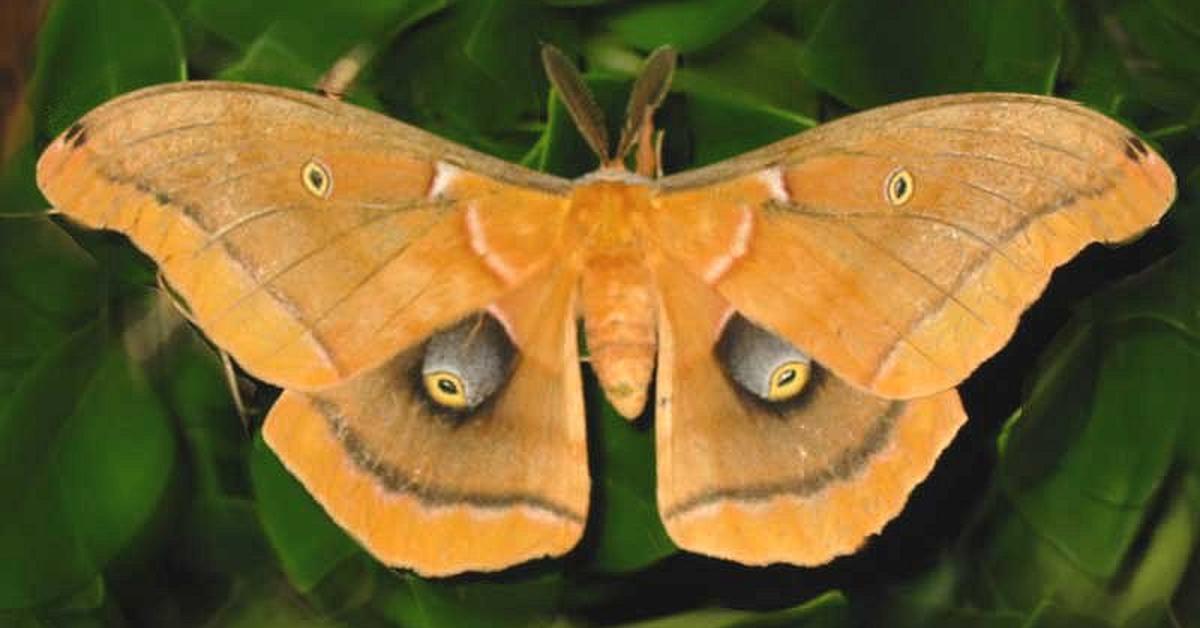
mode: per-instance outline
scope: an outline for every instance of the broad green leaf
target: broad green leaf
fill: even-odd
[[[230,388],[217,355],[189,327],[178,341],[178,346],[156,365],[156,371],[164,377],[157,387],[178,421],[183,444],[188,451],[195,492],[198,499],[251,496],[248,469],[244,463],[252,447],[252,437],[243,424],[232,401]]]
[[[550,625],[554,620],[559,597],[564,583],[560,575],[553,573],[528,577],[505,575],[492,581],[466,582],[427,580],[413,576],[402,576],[383,582],[375,603],[376,610],[394,625],[416,628],[437,628],[442,626],[499,628]]]
[[[0,399],[7,398],[29,368],[45,354],[63,342],[69,334],[86,324],[99,306],[98,273],[93,259],[51,221],[39,218],[0,219],[0,347],[4,347],[0,359]]]
[[[621,416],[608,404],[594,378],[588,377],[588,399],[589,429],[592,435],[590,451],[593,459],[591,466],[595,475],[591,506],[593,513],[588,522],[588,533],[595,545],[590,565],[593,569],[608,572],[624,572],[640,569],[678,551],[667,535],[658,512],[656,496],[653,431],[645,425],[632,424]]]
[[[860,109],[912,97],[957,91],[984,90],[1009,90],[1045,93],[1052,86],[1060,55],[1059,16],[1052,3],[1044,0],[966,0],[949,4],[933,0],[881,4],[867,0],[837,0],[830,5],[807,43],[803,60],[811,80],[843,102]]]
[[[280,563],[291,584],[302,592],[309,592],[340,564],[360,551],[357,544],[338,527],[286,469],[262,439],[260,434],[255,440],[250,462],[252,479],[262,525]]]
[[[744,105],[717,95],[710,96],[697,94],[689,99],[687,105],[689,127],[693,130],[691,136],[693,163],[697,166],[736,156],[749,150],[760,147],[810,128],[807,119],[788,111],[769,107],[750,108]]]
[[[832,628],[851,625],[848,601],[841,592],[831,591],[800,605],[783,610],[759,612],[723,609],[706,609],[676,614],[664,618],[628,624],[628,628],[773,628],[777,627],[814,628]]]
[[[271,563],[271,552],[258,517],[257,504],[248,498],[217,496],[207,496],[194,499],[187,513],[185,529],[181,530],[181,544],[184,560],[189,568],[202,573],[262,577]]]
[[[157,0],[113,0],[100,3],[92,0],[62,0],[52,4],[39,38],[38,64],[33,81],[32,108],[41,114],[35,121],[35,136],[40,146],[92,108],[113,97],[147,85],[180,80],[185,76],[182,42],[174,16]]]
[[[1195,475],[1178,473],[1176,463],[1180,430],[1186,427],[1200,398],[1192,384],[1200,373],[1200,341],[1195,333],[1200,292],[1193,287],[1190,262],[1179,254],[1153,270],[1095,298],[1091,305],[1048,351],[1022,411],[1006,432],[1001,453],[1001,489],[1013,506],[992,511],[978,558],[963,557],[965,564],[982,566],[978,581],[989,586],[977,592],[988,604],[1031,611],[1052,606],[1069,616],[1149,625],[1161,615],[1180,582],[1197,540]]]
[[[1200,121],[1200,66],[1190,62],[1200,50],[1200,36],[1181,26],[1179,21],[1164,13],[1163,8],[1171,3],[1141,2],[1126,0],[1118,4],[1110,21],[1120,25],[1120,42],[1125,44],[1127,56],[1137,54],[1132,61],[1141,71],[1132,74],[1133,93],[1139,100],[1150,104],[1152,109],[1146,112],[1147,117],[1155,113],[1154,126],[1194,128]]]
[[[646,2],[632,3],[616,12],[609,21],[609,27],[628,44],[644,51],[648,51],[668,43],[685,54],[708,46],[749,19],[765,4],[765,0],[745,0],[741,1],[717,0],[654,0]]]
[[[974,594],[986,599],[989,605],[1022,611],[1042,625],[1075,625],[1086,620],[1093,625],[1127,625],[1142,617],[1135,625],[1157,625],[1144,619],[1162,617],[1168,601],[1181,582],[1190,555],[1196,547],[1200,509],[1197,504],[1197,485],[1194,477],[1175,478],[1160,497],[1159,511],[1143,533],[1145,545],[1129,557],[1121,572],[1110,578],[1097,578],[1081,571],[1072,559],[1065,555],[1014,511],[1000,511],[990,529],[984,554],[975,563],[981,571]],[[1046,608],[1055,609],[1054,616],[1075,618],[1065,623],[1043,617]]]
[[[1051,474],[1033,480],[1026,478],[1009,488],[1019,511],[1038,532],[1085,572],[1100,578],[1112,576],[1128,552],[1174,457],[1176,434],[1194,399],[1181,393],[1200,372],[1200,345],[1190,346],[1169,330],[1154,325],[1094,330],[1111,344],[1098,354],[1097,375],[1090,395],[1073,398],[1073,405],[1084,409],[1085,422],[1057,440],[1066,441],[1067,449],[1055,459]],[[1017,424],[1005,450],[1004,466],[1021,464],[1013,458],[1046,455],[1046,429],[1034,430],[1035,439],[1024,433],[1025,425],[1055,424],[1063,418],[1060,414],[1025,413]],[[1060,354],[1055,358],[1076,360],[1083,356]],[[1070,372],[1070,367],[1049,367]]]
[[[716,52],[688,56],[686,65],[677,70],[673,87],[680,92],[726,101],[754,113],[771,112],[780,117],[794,116],[806,126],[813,126],[820,112],[817,89],[809,83],[800,60],[804,47],[797,41],[757,22],[753,22],[731,35]],[[754,127],[758,120],[749,120],[739,125],[738,131]],[[745,68],[754,68],[754,72],[747,72]]]
[[[191,15],[213,33],[232,41],[242,52],[239,58],[219,73],[220,77],[229,80],[269,82],[303,89],[312,88],[333,63],[356,46],[365,45],[374,50],[415,22],[444,8],[446,0],[372,0],[368,2],[334,4],[310,0],[291,3],[286,13],[258,3],[232,3],[215,0],[200,0],[190,5]]]
[[[332,617],[322,617],[291,591],[284,582],[270,579],[261,579],[247,584],[234,590],[227,604],[205,625],[223,628],[359,628]]]
[[[1073,35],[1078,39],[1079,57],[1074,67],[1065,68],[1064,77],[1072,86],[1068,95],[1110,115],[1119,112],[1130,90],[1130,77],[1116,44],[1110,35],[1098,27],[1103,16],[1097,15],[1085,8],[1072,3],[1066,6],[1087,28],[1078,28]]]
[[[1193,36],[1200,37],[1200,13],[1197,9],[1196,5],[1188,0],[1151,0],[1151,4],[1153,4],[1165,21],[1172,23],[1176,28]]]
[[[547,87],[539,62],[539,47],[544,41],[569,51],[577,48],[577,28],[557,11],[523,2],[501,2],[497,0],[479,0],[457,4],[424,27],[407,34],[378,58],[376,80],[383,103],[402,118],[457,142],[512,160],[517,160],[534,144],[541,129],[528,121],[542,119]]]
[[[1163,12],[1163,8],[1174,9],[1169,2],[1135,2],[1127,1],[1120,4],[1119,17],[1122,24],[1140,49],[1169,71],[1194,80],[1200,78],[1200,69],[1193,61],[1195,55],[1200,54],[1200,34],[1188,30],[1182,22]]]
[[[94,324],[83,327],[42,358],[0,410],[0,441],[5,452],[0,458],[0,492],[13,511],[0,526],[0,608],[14,608],[38,604],[78,588],[96,577],[99,570],[140,532],[160,504],[175,462],[175,448],[166,411],[150,388],[139,364],[131,360],[119,341]]]

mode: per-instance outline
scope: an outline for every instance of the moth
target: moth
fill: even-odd
[[[615,151],[585,82],[561,53],[548,48],[543,55],[551,79],[601,166],[572,181],[517,167],[369,111],[319,95],[251,84],[190,82],[146,88],[103,104],[50,143],[37,165],[38,184],[59,211],[87,227],[120,231],[154,259],[200,329],[252,374],[284,389],[262,426],[267,443],[330,515],[380,561],[431,576],[491,570],[571,550],[584,530],[589,497],[579,329],[586,338],[587,359],[611,404],[625,417],[654,412],[659,513],[673,541],[686,550],[751,564],[816,565],[853,551],[894,517],[966,419],[955,386],[1004,344],[1055,268],[1091,242],[1125,242],[1157,223],[1175,197],[1175,177],[1165,161],[1128,129],[1077,104],[1041,95],[978,93],[924,98],[851,115],[725,162],[666,177],[624,167],[631,150],[651,155],[649,121],[668,90],[676,55],[666,49],[653,54],[636,82]]]

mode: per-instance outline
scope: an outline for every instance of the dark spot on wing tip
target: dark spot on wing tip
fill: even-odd
[[[70,126],[62,139],[65,143],[76,149],[83,145],[87,140],[87,134],[86,129],[79,121]]]
[[[1129,159],[1136,161],[1140,161],[1149,155],[1149,149],[1141,139],[1135,136],[1131,136],[1126,139],[1125,154]]]
[[[155,193],[155,199],[158,204],[162,205],[166,205],[170,204],[171,200],[170,196],[162,191]]]

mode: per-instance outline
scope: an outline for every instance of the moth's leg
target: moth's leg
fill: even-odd
[[[359,44],[337,60],[319,80],[315,88],[317,92],[335,100],[340,100],[346,94],[361,71],[374,55],[377,49],[373,46],[366,44]]]
[[[249,412],[241,391],[240,381],[234,368],[232,360],[227,352],[219,348],[217,348],[222,363],[224,376],[241,423],[247,434],[250,434],[250,429]]]
[[[244,429],[249,433],[249,413],[241,391],[238,378],[231,359],[228,353],[219,347],[214,346],[221,360],[225,379],[241,423]],[[163,273],[159,269],[156,273],[156,282],[159,288],[177,312],[181,316],[195,327],[200,328],[187,306],[165,280]]]

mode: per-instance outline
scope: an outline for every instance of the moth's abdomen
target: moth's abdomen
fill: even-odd
[[[590,259],[581,282],[581,301],[590,363],[608,399],[617,411],[627,418],[636,418],[644,408],[656,353],[655,308],[649,274],[642,260],[635,255],[596,255]]]

